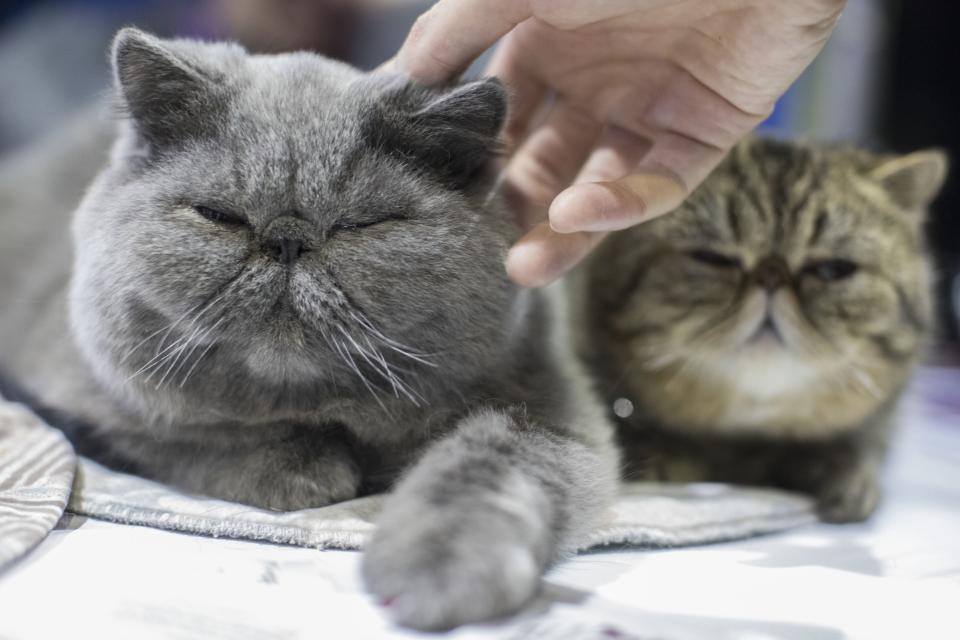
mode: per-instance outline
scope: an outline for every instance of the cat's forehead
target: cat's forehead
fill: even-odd
[[[758,253],[788,253],[804,251],[818,244],[826,248],[838,248],[849,240],[853,230],[868,230],[888,220],[869,203],[858,188],[855,176],[867,166],[870,158],[845,149],[765,140],[752,140],[739,145],[702,187],[695,192],[684,208],[684,214],[673,221],[670,234],[679,239],[699,239]]]
[[[274,202],[281,208],[314,204],[329,197],[331,189],[349,167],[358,168],[357,156],[364,148],[362,133],[367,104],[376,97],[375,90],[362,74],[346,66],[308,54],[289,54],[274,56],[249,56],[242,78],[235,82],[228,107],[213,137],[192,149],[190,167],[203,166],[202,175],[196,179],[218,186],[229,200],[249,200],[262,207]]]
[[[344,65],[309,54],[288,54],[268,56],[249,56],[244,76],[236,85],[228,114],[224,134],[242,136],[253,147],[281,136],[290,140],[301,140],[313,146],[323,145],[312,152],[332,152],[338,148],[338,144],[354,135],[365,104],[370,98],[370,89],[360,73]]]

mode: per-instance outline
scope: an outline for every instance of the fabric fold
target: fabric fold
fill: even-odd
[[[71,492],[77,461],[73,449],[61,433],[47,426],[23,406],[0,399],[0,570],[17,560],[44,539],[61,518]]]

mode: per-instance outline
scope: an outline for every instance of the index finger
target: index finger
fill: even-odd
[[[482,53],[517,25],[531,16],[529,0],[441,0],[417,19],[393,62],[395,68],[426,84],[440,83],[457,77]]]
[[[584,182],[571,186],[557,196],[550,205],[549,218],[553,230],[562,233],[590,231],[595,232],[608,232],[627,228],[671,211],[680,205],[694,188],[699,185],[726,154],[726,149],[709,145],[680,135],[669,133],[661,135],[633,174],[610,181]]]

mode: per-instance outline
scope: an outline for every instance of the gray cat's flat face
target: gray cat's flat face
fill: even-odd
[[[80,207],[75,226],[78,261],[72,292],[74,330],[100,377],[129,394],[152,390],[228,405],[248,384],[262,390],[330,385],[356,391],[368,386],[415,401],[419,394],[408,373],[450,358],[477,357],[503,338],[501,317],[514,294],[500,264],[514,232],[502,209],[488,202],[489,180],[485,172],[505,110],[505,93],[493,82],[478,82],[443,92],[427,92],[388,78],[365,75],[314,55],[250,56],[234,46],[162,41],[128,30],[119,35],[114,51],[118,87],[130,118],[109,167]]]

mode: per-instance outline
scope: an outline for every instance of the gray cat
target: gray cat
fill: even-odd
[[[538,292],[517,290],[507,279],[501,262],[517,231],[492,189],[490,164],[506,109],[505,90],[494,81],[478,81],[443,90],[422,89],[398,78],[366,74],[312,54],[253,56],[235,45],[160,40],[131,28],[118,33],[112,53],[117,93],[127,116],[116,135],[82,127],[69,138],[82,155],[64,159],[42,154],[4,166],[0,180],[0,292],[9,303],[0,313],[0,359],[7,375],[43,408],[91,426],[107,448],[111,463],[198,493],[280,511],[315,507],[394,487],[362,565],[367,585],[404,625],[433,630],[511,613],[532,597],[544,568],[579,545],[613,494],[618,461],[602,410],[577,377],[573,362],[551,346],[550,309]],[[108,159],[74,213],[70,245],[65,201],[99,162],[102,146],[115,137]]]

